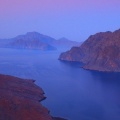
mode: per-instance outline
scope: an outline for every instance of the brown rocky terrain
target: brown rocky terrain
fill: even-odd
[[[0,120],[66,120],[64,119],[55,117],[51,117],[48,110],[43,106],[40,103],[40,101],[44,100],[46,98],[42,89],[33,83],[36,81],[32,80],[22,79],[19,78],[6,75],[0,75]]]
[[[62,53],[61,54],[59,58],[60,60],[71,61],[75,61],[84,63],[84,64],[83,68],[93,70],[103,71],[114,72],[120,72],[120,38],[120,30],[117,30],[113,32],[108,31],[106,32],[101,32],[94,35],[92,35],[79,47],[74,47],[70,50],[66,52]]]

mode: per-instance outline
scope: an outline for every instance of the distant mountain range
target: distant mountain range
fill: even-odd
[[[83,68],[92,70],[112,72],[120,72],[120,29],[113,32],[108,31],[106,32],[101,32],[94,35],[92,35],[79,47],[72,47],[71,50],[68,51],[61,54],[59,58],[60,60],[80,62],[84,63],[84,64]]]
[[[74,46],[80,46],[82,42],[78,42],[69,40],[66,38],[64,37],[59,39],[55,41],[54,40],[53,46],[55,46],[60,49],[67,49],[65,48],[69,49]]]
[[[73,46],[77,46],[81,44],[79,42],[71,41],[65,38],[60,38],[62,39],[57,40],[51,37],[41,34],[37,32],[29,32],[24,35],[20,35],[14,38],[8,39],[0,39],[0,47],[14,48],[21,49],[32,49],[47,50],[51,50],[64,49],[68,49]]]

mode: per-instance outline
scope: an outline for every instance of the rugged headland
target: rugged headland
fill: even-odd
[[[61,54],[59,58],[60,60],[71,61],[80,62],[84,63],[84,64],[83,68],[87,69],[100,71],[115,72],[120,72],[120,29],[113,32],[108,31],[106,32],[101,32],[94,35],[92,35],[79,47],[72,47],[69,51],[62,53]]]
[[[41,104],[39,103],[46,98],[42,89],[33,83],[36,81],[32,80],[22,79],[16,77],[5,75],[1,75],[0,73],[0,120],[66,120],[61,118],[56,117],[52,117],[49,113],[49,111]]]

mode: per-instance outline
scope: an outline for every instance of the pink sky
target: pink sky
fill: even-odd
[[[120,5],[120,0],[0,0],[0,16],[11,15],[20,14],[18,15],[25,14],[26,14],[30,12],[33,13],[38,13],[49,12],[47,13],[54,12],[52,13],[56,12],[71,11],[79,10],[84,11],[98,9],[98,10],[107,9],[114,9],[119,7]]]
[[[25,34],[26,32],[35,31],[57,38],[64,37],[66,37],[73,40],[79,40],[79,39],[83,40],[87,38],[90,35],[100,31],[114,30],[120,28],[120,0],[0,0],[0,28],[1,26],[0,33],[0,38],[13,37],[19,34]]]

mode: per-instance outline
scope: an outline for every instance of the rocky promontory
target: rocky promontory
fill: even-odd
[[[108,31],[106,32],[101,32],[94,35],[92,35],[79,47],[74,47],[70,50],[66,52],[62,53],[61,54],[59,58],[60,60],[71,61],[80,62],[84,63],[83,68],[87,69],[100,71],[115,72],[120,72],[120,29],[113,32]]]
[[[46,98],[42,89],[33,83],[36,81],[32,80],[23,79],[11,76],[5,75],[0,75],[0,120],[65,120],[65,119],[54,117],[52,117],[49,113],[49,111],[41,104],[39,103]]]

